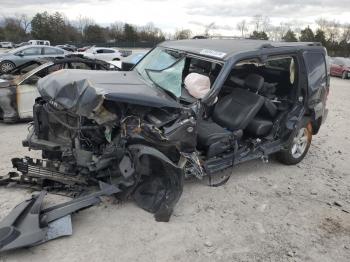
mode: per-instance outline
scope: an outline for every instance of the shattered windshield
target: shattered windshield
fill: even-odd
[[[182,76],[184,68],[185,62],[185,58],[184,54],[175,51],[164,49],[160,47],[156,48],[141,61],[134,69],[149,83],[154,84],[178,97],[181,97],[181,92]]]

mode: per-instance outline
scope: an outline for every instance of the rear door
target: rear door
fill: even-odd
[[[30,47],[26,48],[15,54],[19,57],[18,58],[16,62],[17,66],[21,65],[29,61],[32,61],[33,59],[40,58],[42,54],[42,48],[40,47]]]
[[[334,68],[336,77],[337,76],[341,76],[342,74],[343,67],[344,61],[338,58],[336,59],[335,60],[335,66]]]
[[[305,51],[303,55],[306,68],[307,72],[308,88],[307,104],[310,109],[314,110],[315,116],[315,120],[323,116],[325,112],[325,108],[326,100],[328,94],[329,88],[329,76],[327,73],[327,66],[325,56],[325,54],[320,51]]]
[[[97,53],[97,57],[96,58],[106,61],[111,61],[116,58],[117,58],[116,51],[112,49],[99,49],[95,52]]]
[[[44,47],[43,50],[43,56],[46,57],[63,57],[64,55],[64,51],[56,48],[48,47]]]

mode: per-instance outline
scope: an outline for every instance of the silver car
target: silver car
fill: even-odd
[[[60,48],[48,46],[38,45],[28,45],[30,46],[25,46],[14,49],[0,55],[0,73],[4,73],[9,71],[16,67],[17,67],[25,63],[39,58],[50,57],[64,57],[71,52],[69,52]]]

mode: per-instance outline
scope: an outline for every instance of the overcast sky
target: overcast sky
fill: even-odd
[[[48,0],[0,0],[0,15],[25,14],[32,15],[37,12],[46,11],[52,12],[56,11],[63,12],[68,18],[73,20],[80,15],[93,18],[98,23],[104,25],[117,21],[121,21],[139,25],[141,25],[152,22],[166,32],[173,32],[178,28],[189,28],[195,33],[200,33],[204,30],[202,25],[214,22],[218,28],[216,32],[223,34],[230,35],[234,32],[236,23],[242,19],[246,19],[257,14],[262,14],[270,17],[272,23],[277,25],[281,22],[289,20],[296,20],[301,21],[304,25],[312,24],[314,20],[320,17],[339,21],[343,23],[350,22],[350,0],[246,0],[242,1],[226,0],[60,0],[56,1]]]

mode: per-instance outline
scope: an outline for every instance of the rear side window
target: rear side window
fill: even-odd
[[[52,48],[45,47],[44,50],[44,54],[47,55],[53,55],[60,54],[59,52],[60,50]]]
[[[30,48],[24,49],[22,52],[23,55],[26,56],[37,55],[41,55],[41,48],[37,47],[32,47]]]
[[[307,69],[308,75],[309,88],[311,88],[311,90],[315,90],[326,84],[327,80],[326,65],[325,58],[323,54],[315,52],[305,52],[304,55],[305,64]]]
[[[281,58],[268,60],[266,63],[266,66],[269,67],[281,70],[290,71],[291,64],[293,59],[290,57],[286,58]]]
[[[97,51],[97,53],[115,53],[115,51],[114,50],[106,49],[99,49],[101,50]]]

